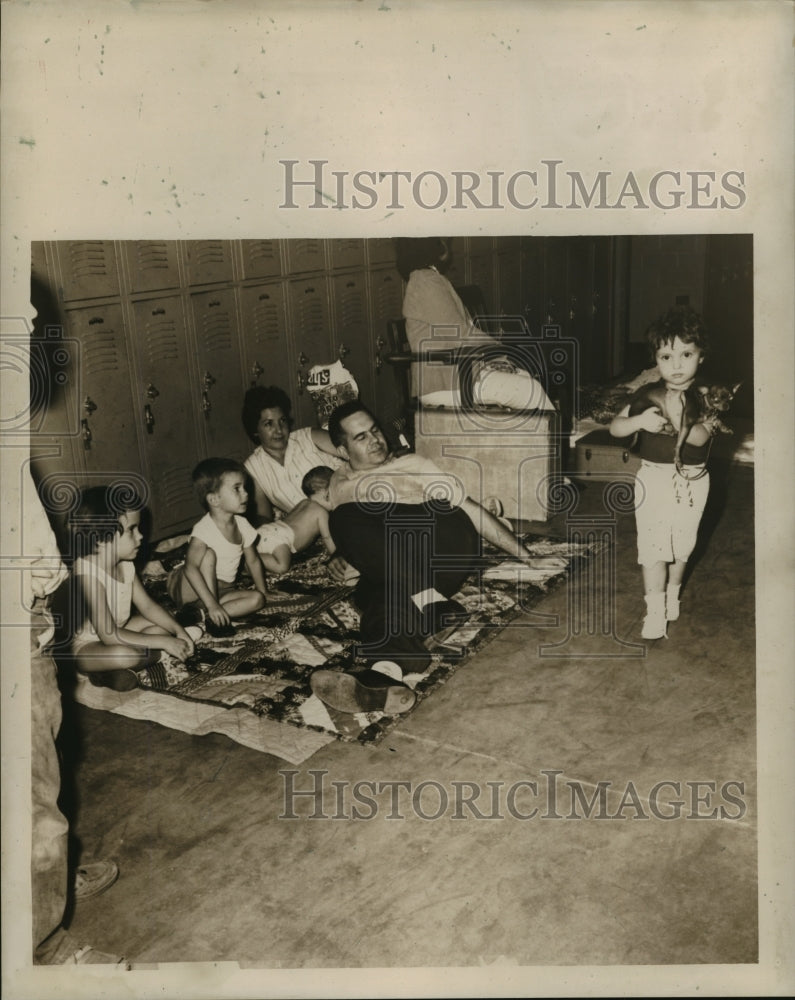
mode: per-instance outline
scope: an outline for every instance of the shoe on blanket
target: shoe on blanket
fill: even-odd
[[[411,689],[379,671],[367,670],[354,674],[325,670],[314,671],[310,679],[311,690],[324,703],[341,712],[352,713],[381,711],[388,715],[401,714],[410,710],[416,702],[416,696]]]
[[[74,881],[74,892],[76,900],[88,899],[101,894],[113,885],[119,876],[118,866],[113,861],[99,861],[80,865],[76,871]]]
[[[425,606],[422,611],[421,628],[426,647],[430,649],[443,644],[453,634],[469,619],[470,613],[458,602],[451,600],[432,602]]]

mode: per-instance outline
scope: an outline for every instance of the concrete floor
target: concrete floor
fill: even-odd
[[[273,969],[338,967],[526,965],[752,963],[757,960],[757,858],[755,817],[755,679],[752,473],[747,467],[727,466],[717,474],[680,621],[670,628],[670,638],[647,644],[644,656],[618,657],[618,643],[581,636],[557,658],[537,656],[537,645],[565,639],[570,592],[561,586],[533,610],[559,616],[559,627],[538,627],[532,613],[501,634],[376,748],[334,742],[297,768],[217,736],[192,737],[151,724],[73,706],[80,742],[66,750],[78,759],[75,777],[75,827],[85,859],[115,857],[123,874],[110,892],[76,907],[71,928],[79,939],[146,963],[232,960]],[[616,630],[621,639],[638,641],[643,605],[632,515],[617,516],[615,556]],[[294,819],[282,818],[287,780],[302,791],[322,783],[323,799],[293,798]],[[577,513],[603,513],[601,485],[583,489]],[[670,816],[679,797],[679,819],[657,818],[649,800],[655,784],[676,781],[681,795],[664,785],[656,811]],[[590,799],[602,782],[606,798],[588,817],[569,781]],[[456,820],[456,794],[474,798],[476,789],[481,819],[460,802]],[[566,537],[565,519],[560,516],[538,530]],[[410,782],[412,787],[358,785],[362,782]],[[547,790],[554,781],[558,798],[552,803]]]

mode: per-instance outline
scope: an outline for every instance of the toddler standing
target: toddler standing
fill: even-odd
[[[704,468],[715,421],[707,420],[693,426],[683,447],[686,478],[675,469],[674,452],[684,410],[683,394],[693,383],[708,351],[707,336],[700,316],[688,307],[675,307],[659,317],[648,329],[647,336],[653,359],[659,368],[665,392],[665,414],[655,405],[634,416],[629,414],[635,395],[610,424],[610,433],[617,437],[637,436],[637,449],[642,461],[636,477],[635,507],[638,542],[638,561],[642,570],[647,611],[641,634],[646,640],[667,636],[667,622],[677,620],[680,612],[679,594],[688,559],[695,546],[698,529],[709,491],[709,477]],[[670,425],[674,431],[663,432]]]

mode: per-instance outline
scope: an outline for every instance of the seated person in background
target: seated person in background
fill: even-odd
[[[481,537],[518,559],[527,560],[531,555],[514,533],[465,494],[457,477],[441,472],[432,461],[413,454],[392,457],[383,434],[373,415],[357,400],[338,407],[330,417],[329,432],[348,464],[335,472],[330,485],[331,512],[328,524],[339,554],[331,561],[340,575],[348,563],[362,574],[353,596],[361,611],[362,655],[375,666],[357,675],[316,670],[311,681],[315,695],[335,709],[352,712],[379,710],[394,713],[409,710],[414,703],[414,692],[400,682],[404,674],[425,671],[430,663],[430,650],[469,617],[465,609],[451,598],[477,566]],[[533,567],[561,566],[560,560],[533,559]]]
[[[78,669],[87,674],[92,683],[118,690],[129,690],[139,685],[134,671],[153,665],[166,654],[183,661],[193,654],[193,640],[181,625],[148,595],[138,577],[133,564],[142,542],[140,524],[143,502],[114,486],[98,486],[83,490],[77,509],[70,519],[76,558],[73,570],[82,601],[84,620],[73,636],[72,650]]]
[[[318,464],[337,468],[341,463],[327,432],[320,429],[307,427],[292,431],[291,402],[284,390],[274,386],[255,386],[246,391],[242,413],[242,420],[247,434],[257,446],[244,464],[253,481],[257,525],[274,520],[275,516],[287,514],[305,498],[301,488],[303,476]]]
[[[451,258],[448,242],[439,238],[399,238],[395,240],[397,269],[407,283],[402,308],[408,340],[412,353],[479,345],[493,346],[495,341],[488,333],[476,327],[455,289],[443,273]],[[472,388],[474,403],[484,405],[499,405],[524,410],[553,410],[553,405],[539,382],[507,357],[493,357],[493,349],[487,359],[476,366]],[[445,402],[449,405],[458,405],[458,370],[456,366],[433,363],[414,363],[411,372],[411,393],[429,402]],[[428,400],[429,393],[441,394]]]
[[[198,463],[192,474],[194,489],[200,504],[208,513],[193,527],[184,564],[174,568],[169,575],[167,583],[169,595],[179,608],[198,602],[203,606],[208,632],[217,635],[231,635],[231,619],[245,616],[261,609],[266,604],[266,588],[263,568],[255,548],[258,538],[257,532],[244,516],[248,499],[245,483],[245,470],[237,461],[221,458],[210,458]],[[235,589],[235,582],[242,555],[255,585],[255,590]]]
[[[316,466],[305,475],[302,482],[302,488],[307,497],[299,502],[284,518],[261,526],[258,530],[260,538],[257,549],[264,566],[270,573],[279,574],[287,572],[291,562],[291,554],[306,549],[319,535],[330,555],[335,552],[335,546],[329,532],[328,521],[330,507],[329,486],[333,471],[329,466]]]

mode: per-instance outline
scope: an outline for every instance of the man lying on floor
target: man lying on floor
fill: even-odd
[[[347,712],[380,711],[393,715],[411,709],[416,695],[402,680],[404,675],[424,672],[430,664],[431,652],[468,618],[465,608],[451,599],[478,564],[481,537],[519,560],[530,560],[530,553],[507,527],[465,494],[459,478],[441,471],[432,461],[413,454],[393,456],[374,415],[357,400],[340,405],[330,416],[328,429],[332,441],[347,464],[334,472],[329,489],[332,509],[328,526],[338,550],[331,567],[337,579],[350,578],[350,566],[361,575],[353,595],[361,613],[362,654],[371,667],[354,675],[325,670],[312,674],[313,693],[332,708]],[[532,559],[535,569],[558,564],[558,560]]]

